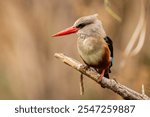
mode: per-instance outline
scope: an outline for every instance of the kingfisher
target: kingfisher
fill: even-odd
[[[52,37],[62,36],[74,33],[77,33],[78,36],[77,45],[78,52],[80,56],[84,62],[88,67],[93,67],[97,72],[101,74],[99,78],[99,81],[101,81],[103,77],[109,78],[109,73],[111,73],[110,67],[111,68],[113,64],[113,43],[111,39],[107,35],[104,29],[101,21],[97,18],[98,14],[93,14],[95,15],[84,16],[78,19],[75,22],[71,27],[52,35]]]

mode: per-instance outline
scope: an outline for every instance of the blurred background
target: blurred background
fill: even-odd
[[[150,22],[150,4],[149,0],[77,0],[0,0],[0,77],[0,99],[122,99],[121,97],[109,90],[102,88],[90,79],[89,80],[86,76],[84,80],[85,90],[85,94],[80,97],[79,86],[79,81],[80,73],[61,62],[54,57],[55,52],[63,53],[78,60],[83,63],[77,51],[76,45],[77,37],[75,34],[57,38],[52,38],[51,35],[72,25],[80,17],[97,13],[99,14],[98,18],[101,20],[108,36],[112,38],[114,46],[115,62],[112,69],[111,78],[115,79],[122,84],[139,92],[141,92],[141,86],[144,84],[146,94],[150,97],[150,45]]]

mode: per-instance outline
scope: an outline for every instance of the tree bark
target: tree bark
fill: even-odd
[[[101,87],[110,89],[111,90],[121,96],[122,98],[130,100],[149,100],[150,98],[146,95],[144,94],[146,93],[141,94],[121,84],[115,80],[111,79],[108,79],[104,77],[103,78],[100,82],[98,80],[100,76],[101,75],[94,70],[95,69],[89,68],[85,65],[82,64],[76,60],[72,58],[68,57],[61,53],[55,53],[55,55],[53,55],[64,63],[68,65],[85,75],[89,78],[93,80],[101,86]]]

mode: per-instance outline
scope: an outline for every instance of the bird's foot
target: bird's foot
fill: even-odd
[[[103,71],[102,69],[102,72],[98,80],[98,82],[100,82],[104,76],[105,72],[105,68]]]
[[[90,67],[86,65],[82,65],[81,68],[87,70],[90,68]]]

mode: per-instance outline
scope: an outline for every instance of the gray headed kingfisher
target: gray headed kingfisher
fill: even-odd
[[[73,26],[64,30],[53,35],[51,36],[54,37],[66,35],[73,33],[77,33],[78,37],[77,44],[77,48],[80,55],[83,60],[87,66],[92,67],[99,73],[101,74],[99,80],[100,82],[104,75],[104,77],[109,78],[110,69],[112,65],[113,57],[113,45],[112,41],[106,34],[102,25],[102,22],[97,18],[98,14],[93,14],[95,15],[85,16],[80,18],[75,22]]]

